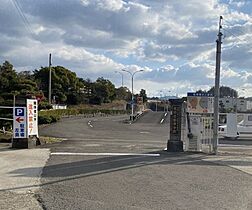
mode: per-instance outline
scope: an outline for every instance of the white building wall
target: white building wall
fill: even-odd
[[[252,110],[252,101],[247,101],[247,108],[246,106],[247,110]]]

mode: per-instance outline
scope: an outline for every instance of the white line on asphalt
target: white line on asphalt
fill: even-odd
[[[164,120],[163,118],[160,122],[160,124],[162,124]]]
[[[139,133],[143,134],[147,134],[151,132],[146,131],[143,131]]]
[[[239,147],[241,149],[251,149],[252,148],[251,145],[239,145],[225,144],[218,144],[219,147]]]
[[[50,154],[53,155],[69,155],[86,156],[148,156],[157,157],[161,155],[159,154],[152,154],[136,153],[78,153],[62,152],[54,152]]]
[[[165,113],[164,117],[165,116],[166,117],[168,113]]]
[[[94,126],[91,124],[91,120],[90,122],[89,120],[87,124],[92,128]]]

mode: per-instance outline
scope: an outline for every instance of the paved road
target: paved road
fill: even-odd
[[[52,135],[68,139],[60,143],[50,145],[52,153],[42,175],[42,186],[39,192],[40,201],[45,209],[144,209],[252,209],[252,176],[230,167],[204,160],[210,157],[206,155],[187,153],[175,154],[162,151],[166,146],[168,131],[168,124],[146,123],[126,124],[122,122],[125,117],[96,118],[92,119],[66,119],[61,122],[45,128],[41,130],[41,135]],[[147,153],[147,156],[133,155],[123,155],[111,156],[115,153]],[[247,161],[245,165],[252,166],[252,161]],[[97,153],[114,153],[100,155]],[[161,156],[150,156],[154,153]],[[69,152],[64,154],[60,152]]]
[[[168,119],[168,113],[166,112],[157,112],[149,111],[137,120],[136,123],[143,123],[150,124],[148,123],[154,124],[158,124],[168,122],[166,119]]]

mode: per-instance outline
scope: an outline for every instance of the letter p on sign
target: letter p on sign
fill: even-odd
[[[15,116],[24,116],[24,108],[16,108],[15,111]]]

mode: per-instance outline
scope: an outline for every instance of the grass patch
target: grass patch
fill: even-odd
[[[11,142],[12,134],[8,134],[10,133],[6,134],[0,133],[0,143],[10,143]]]
[[[62,138],[50,137],[40,136],[40,138],[39,138],[41,142],[43,142],[45,144],[49,144],[62,142],[64,140]]]

